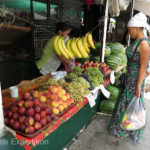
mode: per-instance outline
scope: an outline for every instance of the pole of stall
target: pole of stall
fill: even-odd
[[[107,33],[107,29],[108,15],[108,10],[109,4],[109,0],[106,0],[105,11],[104,24],[103,37],[102,50],[102,55],[101,62],[104,62],[105,51],[106,39]]]
[[[134,9],[135,0],[132,0],[132,6],[131,15],[131,19],[133,17]],[[130,35],[128,35],[128,42],[127,46],[131,45],[130,44]]]
[[[0,138],[4,136],[5,132],[4,131],[4,120],[3,109],[2,100],[1,87],[1,81],[0,83]]]

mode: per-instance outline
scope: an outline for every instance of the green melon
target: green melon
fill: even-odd
[[[107,57],[106,60],[107,65],[112,69],[114,69],[112,70],[119,68],[117,67],[121,65],[121,57],[116,55],[111,55]]]
[[[104,100],[100,103],[100,107],[99,105],[100,112],[102,112],[108,114],[112,114],[113,111],[115,106],[115,102],[113,102],[108,100]]]
[[[110,92],[110,95],[109,100],[113,101],[117,101],[116,100],[119,94],[119,89],[114,86],[110,85],[108,85],[107,87],[106,85],[106,89]]]
[[[111,54],[113,54],[124,53],[124,46],[121,44],[117,42],[115,43],[108,43],[107,46],[109,46],[111,49]]]
[[[105,46],[105,57],[109,56],[111,54],[111,50],[109,46]]]

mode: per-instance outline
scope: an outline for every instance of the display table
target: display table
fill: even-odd
[[[92,108],[90,107],[88,102],[86,98],[83,102],[84,103],[79,103],[69,109],[69,111],[63,114],[58,120],[48,127],[48,129],[44,131],[34,138],[31,139],[23,137],[19,135],[16,135],[16,139],[10,134],[1,139],[0,145],[0,149],[3,150],[21,150],[25,149],[28,150],[32,149],[39,150],[45,149],[46,150],[50,149],[55,150],[60,150],[67,145],[76,134],[81,130],[83,126],[87,124],[96,113],[98,110],[98,106],[99,102],[101,99],[102,94],[99,94],[96,100],[96,105]],[[24,144],[24,148],[19,144],[23,143]]]
[[[45,149],[60,150],[68,144],[71,140],[83,127],[83,126],[87,124],[96,113],[98,110],[98,106],[101,99],[102,93],[101,95],[99,90],[99,93],[95,101],[97,103],[91,108],[90,106],[87,97],[83,98],[83,101],[78,102],[72,106],[65,112],[61,115],[44,130],[37,135],[33,138],[31,138],[25,137],[15,133],[14,135],[9,134],[2,139],[0,141],[0,149],[3,150],[19,150],[23,149],[30,150],[32,149],[39,150],[44,148]],[[18,85],[19,89],[19,96],[21,96],[23,92],[31,91],[39,87],[39,85],[41,81],[49,79],[50,75],[46,75],[31,81],[22,82],[22,83]],[[9,93],[9,89],[7,89],[2,91],[3,99],[3,104],[4,108],[6,108],[16,101],[18,99],[10,98]],[[105,86],[109,84],[110,84],[110,80],[106,78],[103,84]]]

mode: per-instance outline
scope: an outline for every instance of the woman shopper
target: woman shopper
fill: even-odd
[[[146,39],[144,33],[143,29],[148,27],[147,20],[146,16],[142,13],[139,13],[132,17],[128,23],[128,31],[132,39],[135,39],[133,43],[126,49],[126,54],[128,58],[128,68],[126,74],[128,75],[126,81],[127,81],[125,86],[122,90],[116,102],[115,108],[113,113],[109,124],[108,131],[113,135],[118,137],[122,139],[123,138],[128,137],[134,141],[135,143],[139,143],[141,141],[143,132],[144,132],[144,127],[137,130],[131,131],[124,130],[120,128],[120,124],[122,120],[123,114],[125,113],[126,109],[133,98],[135,96],[139,98],[140,96],[140,100],[144,103],[144,85],[146,73],[146,69],[147,69],[150,51],[149,42],[147,38]]]

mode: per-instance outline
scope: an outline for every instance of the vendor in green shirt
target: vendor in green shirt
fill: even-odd
[[[43,48],[43,53],[41,58],[40,60],[36,62],[36,65],[42,75],[55,71],[61,68],[59,67],[63,65],[64,65],[65,69],[74,67],[74,62],[70,61],[72,60],[67,59],[63,56],[62,55],[60,56],[57,55],[53,47],[53,43],[54,35],[47,43],[44,49]],[[63,22],[60,22],[56,24],[56,34],[58,34],[62,36],[64,36],[65,42],[69,39],[69,36],[68,36],[71,31],[71,27],[67,24]]]

